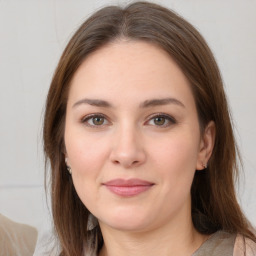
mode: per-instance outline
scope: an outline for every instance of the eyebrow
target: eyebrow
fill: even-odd
[[[174,98],[164,98],[162,99],[153,99],[144,101],[141,105],[140,103],[140,108],[144,108],[149,107],[165,105],[170,104],[174,104],[185,108],[185,105],[180,101]]]
[[[87,98],[80,100],[76,102],[73,106],[73,108],[78,106],[82,104],[88,104],[92,106],[101,107],[112,107],[112,105],[108,102],[104,100],[96,99],[85,99]]]
[[[174,104],[185,108],[185,105],[180,101],[174,98],[164,98],[162,99],[153,99],[147,100],[140,104],[139,107],[141,108],[145,108],[164,105],[170,104]],[[92,106],[100,107],[111,108],[113,107],[110,103],[104,100],[96,99],[89,99],[85,98],[76,102],[73,106],[73,108],[83,104],[88,104]]]

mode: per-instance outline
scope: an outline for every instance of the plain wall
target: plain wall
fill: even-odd
[[[40,230],[50,226],[49,210],[46,204],[43,183],[44,162],[41,141],[44,104],[50,81],[59,58],[68,40],[76,29],[88,15],[105,4],[124,4],[129,1],[61,0],[1,0],[0,5],[0,150],[0,212],[16,221],[22,222],[36,226]],[[246,214],[253,224],[256,225],[256,156],[255,152],[256,136],[256,40],[256,0],[167,0],[165,1],[154,1],[173,9],[190,21],[201,32],[208,42],[214,53],[222,73],[236,128],[235,132],[241,151],[244,163],[244,175],[242,175],[240,185],[237,189],[240,201]]]

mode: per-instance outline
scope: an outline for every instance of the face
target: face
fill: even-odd
[[[190,213],[190,190],[196,168],[201,170],[205,160],[204,141],[201,136],[195,103],[188,81],[182,72],[169,55],[159,48],[149,43],[129,41],[120,41],[107,45],[88,56],[76,72],[72,81],[68,99],[64,138],[68,163],[72,170],[72,177],[75,188],[81,200],[90,212],[97,217],[101,225],[121,230],[145,230],[170,223],[184,220]]]

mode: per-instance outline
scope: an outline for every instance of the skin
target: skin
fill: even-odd
[[[188,81],[180,69],[168,54],[156,46],[145,42],[139,42],[124,40],[119,40],[105,46],[88,56],[78,69],[72,80],[68,99],[64,139],[65,139],[67,163],[72,168],[72,177],[75,188],[81,200],[90,212],[98,218],[104,239],[104,245],[99,255],[141,255],[191,255],[202,243],[207,237],[198,233],[193,226],[191,216],[191,205],[190,190],[195,170],[202,170],[209,159],[213,148],[215,128],[213,122],[209,123],[203,134],[200,134],[199,123],[194,99]],[[125,197],[114,194],[102,184],[116,178],[128,179],[135,178],[148,181],[153,184],[148,190],[135,196]],[[173,99],[165,102],[152,103],[152,99],[167,99]],[[105,103],[99,105],[99,100]]]

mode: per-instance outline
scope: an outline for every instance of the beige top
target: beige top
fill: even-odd
[[[37,230],[29,225],[17,223],[0,214],[0,256],[32,256],[35,248],[37,237]]]
[[[242,255],[249,256],[256,256],[256,243],[251,240],[247,238],[245,238],[241,235],[237,235],[235,242],[234,249],[234,251],[233,256],[238,256]]]
[[[256,256],[256,243],[247,238],[245,238],[241,235],[231,234],[223,231],[219,231],[215,233],[208,239],[208,240],[203,243],[197,251],[192,254],[192,256],[246,256]]]

